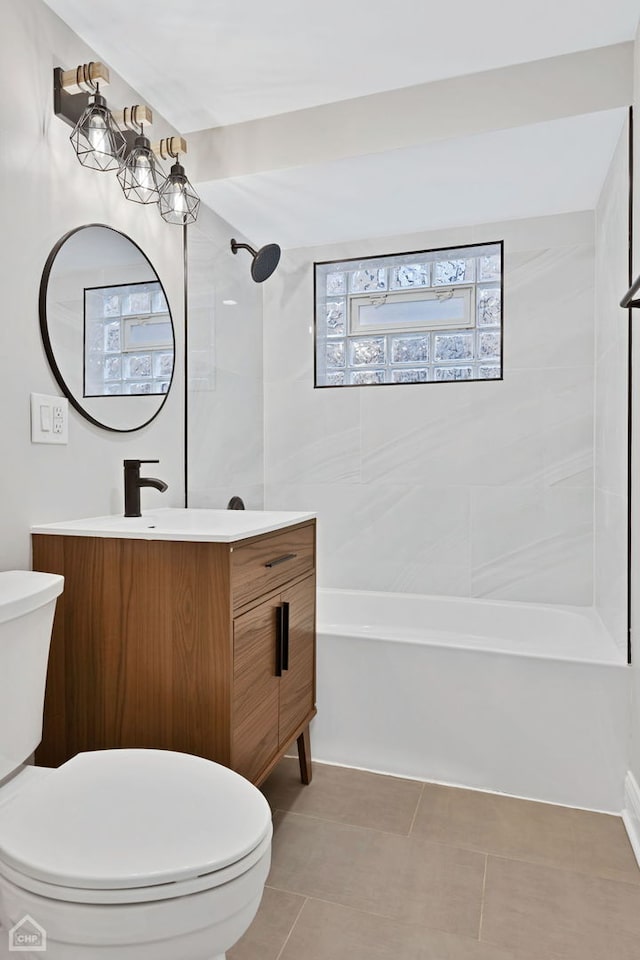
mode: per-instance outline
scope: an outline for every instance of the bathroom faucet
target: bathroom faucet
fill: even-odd
[[[169,487],[164,481],[153,478],[140,478],[140,471],[141,463],[159,463],[159,460],[133,460],[125,459],[124,464],[124,487],[125,517],[141,517],[140,500],[140,488],[145,487],[152,487],[163,493]]]

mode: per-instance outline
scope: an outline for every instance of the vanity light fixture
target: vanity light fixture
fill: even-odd
[[[111,112],[99,86],[110,83],[109,69],[102,63],[91,62],[70,70],[54,69],[54,113],[73,128],[71,140],[79,160],[83,165],[101,171],[115,170],[126,199],[143,204],[158,203],[160,214],[168,222],[184,226],[196,221],[201,201],[187,177],[179,156],[187,151],[187,144],[182,137],[170,137],[153,144],[145,134],[145,127],[153,123],[152,111],[143,104]],[[174,160],[169,177],[165,175],[158,158]]]
[[[180,154],[186,152],[187,146],[185,141],[177,136],[160,141],[160,156],[164,158],[168,156],[175,161],[172,166],[169,174],[160,189],[159,206],[160,213],[165,221],[179,225],[186,225],[194,222],[197,218],[200,203],[200,199],[186,176],[184,168],[179,161]]]

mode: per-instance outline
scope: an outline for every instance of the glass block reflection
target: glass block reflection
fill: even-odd
[[[346,301],[342,300],[332,300],[326,302],[326,322],[328,335],[339,335],[344,336],[345,332],[345,323]]]
[[[103,302],[103,316],[106,318],[116,317],[120,315],[120,297],[117,295],[111,295],[109,296],[105,296]]]
[[[436,381],[446,381],[469,380],[473,379],[473,368],[470,366],[453,366],[451,367],[436,367],[434,371]]]
[[[495,326],[500,324],[501,320],[501,292],[500,288],[492,288],[486,289],[480,288],[478,291],[478,326]]]
[[[121,356],[113,356],[111,357],[106,357],[104,364],[104,380],[121,380],[122,372]]]
[[[121,349],[121,332],[120,321],[116,321],[105,325],[104,332],[104,353],[120,353]]]
[[[104,391],[104,395],[122,395],[122,383],[109,383],[105,384]]]
[[[136,354],[124,356],[123,367],[123,375],[124,379],[135,380],[152,376],[152,358],[151,354],[137,355]]]
[[[387,289],[386,268],[378,268],[376,269],[365,269],[354,271],[351,275],[350,289],[352,293],[360,293],[383,290]]]
[[[483,256],[479,258],[479,273],[478,280],[484,282],[500,280],[501,276],[501,257],[498,253],[487,256]]]
[[[394,289],[400,289],[429,286],[430,280],[430,266],[427,262],[423,264],[406,264],[392,269],[391,286]]]
[[[382,370],[377,370],[373,371],[353,371],[350,375],[350,381],[351,385],[367,385],[380,384],[385,382],[385,372]]]
[[[326,281],[326,292],[327,296],[334,296],[346,293],[346,272],[336,272],[328,274]]]
[[[125,392],[132,395],[141,395],[152,394],[153,386],[151,382],[143,382],[141,383],[130,383],[125,385]]]
[[[345,373],[342,371],[337,371],[328,373],[326,379],[327,385],[332,386],[340,386],[344,385],[345,381]]]
[[[326,364],[327,368],[332,367],[345,367],[345,341],[339,341],[337,342],[328,342],[326,345]]]
[[[473,261],[465,259],[451,259],[436,262],[435,266],[434,281],[434,285],[448,285],[473,281],[474,277]]]
[[[434,359],[438,361],[450,361],[470,359],[473,357],[473,334],[435,334],[435,340]]]
[[[131,292],[123,298],[122,307],[122,313],[127,316],[145,314],[149,313],[151,309],[151,296],[149,292],[143,291]]]
[[[173,353],[159,353],[154,355],[153,362],[153,376],[158,379],[171,378],[173,370]]]
[[[397,383],[410,383],[429,382],[429,371],[426,367],[421,369],[414,369],[392,370],[392,382]]]
[[[499,332],[484,332],[479,334],[479,346],[478,350],[480,359],[494,358],[499,359],[501,351],[501,337]]]
[[[427,362],[429,359],[429,336],[415,336],[413,337],[394,337],[391,341],[391,363],[412,363]]]
[[[151,300],[151,308],[153,313],[159,313],[168,312],[168,306],[166,298],[163,291],[161,289],[152,293]]]
[[[85,333],[86,341],[86,349],[92,353],[104,354],[104,329],[102,323],[87,323]]]
[[[349,363],[353,366],[362,365],[385,364],[386,355],[386,345],[385,338],[371,338],[367,339],[353,339],[349,341]]]
[[[480,379],[500,379],[501,375],[501,370],[499,365],[479,365],[478,375]]]

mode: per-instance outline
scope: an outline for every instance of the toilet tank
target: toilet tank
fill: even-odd
[[[0,782],[15,771],[34,751],[41,739],[47,665],[56,600],[63,588],[64,578],[58,575],[25,571],[0,572]]]

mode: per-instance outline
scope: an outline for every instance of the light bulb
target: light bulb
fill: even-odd
[[[144,156],[139,156],[136,160],[134,167],[134,176],[137,181],[140,197],[144,202],[149,202],[154,199],[157,189],[153,174],[152,166],[148,157]]]
[[[182,215],[188,213],[188,207],[184,184],[172,183],[164,193],[167,202],[167,206],[177,214]]]
[[[111,154],[112,150],[111,146],[109,142],[107,125],[103,116],[96,112],[94,112],[89,120],[87,131],[87,138],[93,150],[99,153],[107,154]]]

